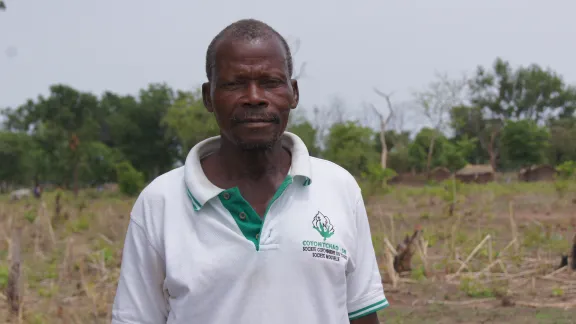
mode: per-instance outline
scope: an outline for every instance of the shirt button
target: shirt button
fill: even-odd
[[[260,235],[258,234],[256,234],[255,237],[257,240],[259,239]]]
[[[230,194],[228,192],[224,192],[222,196],[225,200],[228,200],[230,198]]]
[[[245,220],[247,216],[245,212],[241,212],[239,215],[239,217],[241,220]]]

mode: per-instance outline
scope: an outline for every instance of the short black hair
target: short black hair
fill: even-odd
[[[248,41],[270,37],[277,37],[280,41],[285,50],[289,75],[292,76],[293,70],[293,62],[290,48],[284,37],[269,25],[261,21],[254,19],[242,19],[229,25],[217,34],[209,44],[206,55],[206,76],[210,82],[212,79],[212,73],[215,63],[216,46],[218,42],[224,39],[230,38],[234,40],[244,40]]]

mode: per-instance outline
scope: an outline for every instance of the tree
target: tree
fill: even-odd
[[[2,0],[0,0],[0,10],[6,10],[6,6],[4,1]]]
[[[305,117],[296,115],[291,115],[290,121],[288,125],[287,130],[299,136],[306,145],[311,156],[318,157],[320,156],[321,151],[317,143],[317,131],[314,127],[311,122],[306,119]]]
[[[323,157],[338,164],[346,169],[351,173],[358,176],[364,173],[368,173],[370,169],[374,164],[378,164],[378,154],[374,149],[374,138],[375,134],[373,130],[367,127],[361,126],[355,122],[336,123],[331,127],[327,137],[326,146]]]
[[[466,157],[474,147],[474,140],[470,140],[466,138],[453,142],[444,135],[435,129],[429,128],[423,128],[416,136],[414,140],[410,145],[408,151],[410,161],[410,165],[419,171],[425,171],[429,168],[445,167],[453,171],[457,170],[465,166],[467,162]],[[434,148],[431,147],[434,142]]]
[[[493,65],[492,71],[488,71],[480,65],[477,69],[476,74],[469,84],[471,89],[471,100],[474,105],[482,109],[492,118],[504,121],[511,119],[517,120],[525,118],[539,122],[546,118],[556,115],[565,117],[573,115],[576,110],[576,88],[566,85],[561,76],[550,69],[544,69],[535,64],[525,67],[520,67],[514,70],[507,61],[497,58]]]
[[[178,147],[178,158],[182,164],[184,163],[189,152],[194,145],[205,139],[219,134],[219,129],[216,120],[213,115],[206,110],[202,100],[201,93],[198,89],[196,92],[189,92],[179,91],[173,105],[167,110],[166,114],[162,120],[161,125],[166,126],[166,135],[169,141],[176,142]]]
[[[501,138],[502,146],[502,154],[505,159],[505,164],[510,167],[525,167],[530,165],[543,163],[546,157],[549,135],[547,129],[538,126],[534,120],[508,121],[503,129]]]
[[[390,98],[392,94],[386,94],[375,88],[374,89],[375,93],[385,99],[387,105],[388,111],[386,114],[377,109],[374,105],[370,105],[374,113],[378,116],[380,124],[379,137],[379,141],[381,148],[381,153],[380,162],[382,169],[387,169],[388,147],[386,139],[386,133],[388,129],[388,125],[393,117],[395,111],[391,102]]]
[[[5,181],[9,183],[22,184],[31,178],[33,170],[33,162],[30,158],[29,154],[33,147],[32,139],[28,134],[4,131],[0,131],[0,182]]]
[[[425,90],[414,93],[416,101],[422,109],[424,114],[428,119],[432,126],[435,132],[431,132],[429,137],[430,143],[426,160],[426,173],[430,173],[437,136],[441,135],[446,129],[449,113],[452,108],[463,104],[466,87],[466,78],[454,79],[450,79],[447,74],[438,74],[437,72],[435,81],[431,82]]]
[[[106,93],[101,100],[101,105],[107,113],[103,134],[108,138],[107,142],[113,147],[117,147],[136,169],[142,172],[149,181],[159,175],[172,169],[179,154],[178,142],[171,136],[167,135],[168,125],[162,122],[169,109],[174,103],[174,91],[165,84],[151,84],[145,89],[140,90],[138,97],[126,96],[120,96],[110,93]]]
[[[291,42],[290,46],[293,59],[293,65],[295,68],[295,63],[294,59],[299,51],[300,50],[301,42],[299,38],[295,38],[293,42]],[[293,79],[298,80],[304,77],[305,75],[306,62],[302,62],[299,67],[297,71],[294,68],[294,73],[292,77]]]
[[[557,165],[567,161],[576,161],[576,117],[565,118],[549,120],[548,125],[550,133],[549,161],[552,163]]]
[[[19,107],[17,112],[12,114],[12,118],[8,122],[25,131],[32,129],[36,134],[35,138],[49,155],[44,156],[51,158],[44,166],[56,167],[57,164],[59,169],[72,173],[75,195],[78,191],[78,175],[80,162],[82,158],[81,154],[84,141],[89,142],[96,139],[99,130],[98,119],[100,115],[97,97],[89,93],[79,91],[67,85],[59,84],[50,87],[49,97],[40,96],[36,102],[29,100],[26,105]],[[67,145],[67,150],[62,149]],[[51,146],[52,150],[46,149]]]

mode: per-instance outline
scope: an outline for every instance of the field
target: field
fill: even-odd
[[[558,270],[562,254],[570,253],[576,228],[576,186],[549,182],[469,185],[449,182],[425,187],[392,187],[366,201],[372,229],[374,244],[382,271],[384,284],[391,306],[380,314],[384,323],[576,323],[576,276],[567,266]],[[15,250],[21,249],[21,265],[20,292],[22,296],[19,315],[11,322],[34,323],[108,323],[118,277],[123,239],[133,198],[126,198],[114,193],[85,190],[75,200],[70,193],[63,193],[57,205],[54,192],[46,192],[40,200],[10,202],[6,196],[0,197],[0,289],[0,321],[10,318],[6,291],[11,257]],[[412,260],[412,271],[399,275],[391,270],[391,262],[398,244],[417,227],[423,230]]]

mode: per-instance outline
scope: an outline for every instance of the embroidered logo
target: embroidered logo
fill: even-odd
[[[326,239],[331,237],[334,233],[334,227],[331,223],[330,219],[329,218],[318,211],[318,212],[313,219],[312,224],[314,229],[322,236],[324,241],[326,241]]]
[[[334,235],[335,230],[329,218],[318,211],[316,215],[313,217],[312,226],[320,235],[323,239],[322,241],[318,240],[304,240],[302,243],[302,250],[305,252],[309,252],[313,258],[316,258],[330,260],[338,262],[342,259],[348,261],[348,257],[346,249],[332,242],[326,242],[326,240]]]

